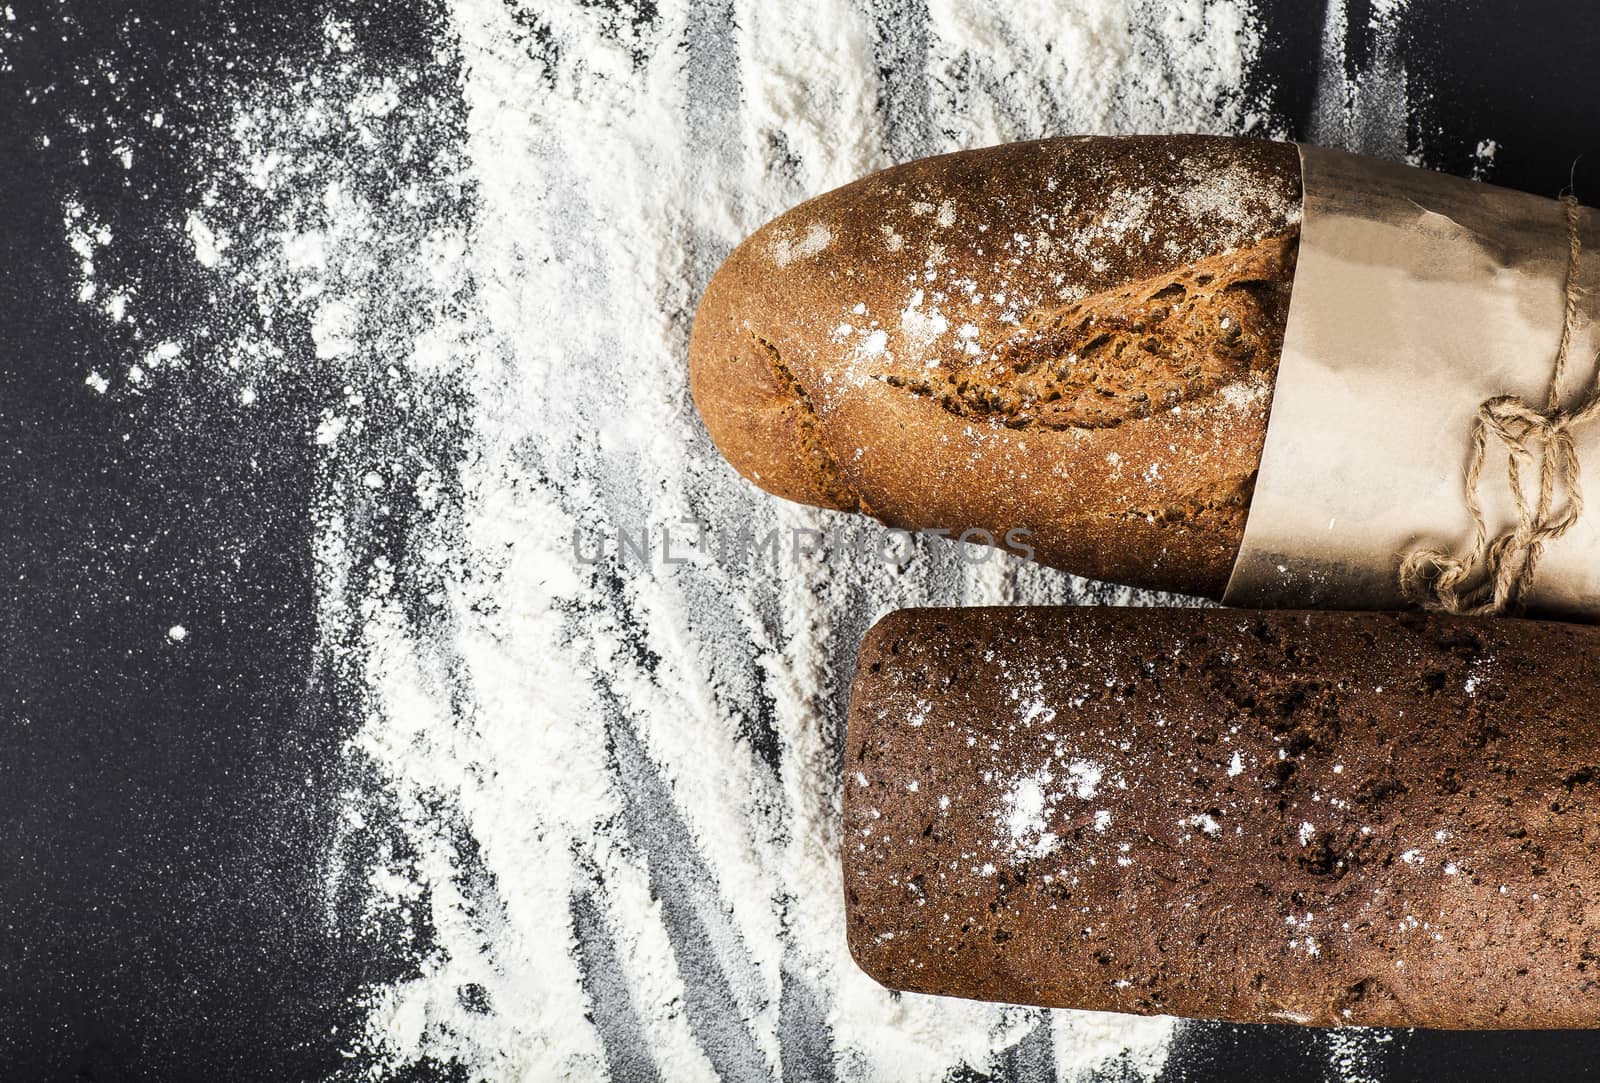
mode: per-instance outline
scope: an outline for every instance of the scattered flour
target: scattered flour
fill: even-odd
[[[822,253],[832,241],[832,231],[826,224],[818,222],[809,223],[806,231],[798,240],[788,237],[781,237],[774,241],[772,248],[772,258],[779,267],[786,267],[793,261],[799,259],[810,259]]]
[[[1047,789],[1055,779],[1047,770],[1018,779],[1002,796],[1002,809],[999,817],[1008,837],[1011,850],[1025,857],[1042,857],[1053,851],[1060,840],[1055,833],[1048,830],[1048,815],[1057,797]]]
[[[1077,760],[1068,764],[1067,771],[1072,791],[1080,800],[1089,800],[1096,796],[1105,771],[1102,765],[1082,760]]]
[[[854,649],[870,620],[896,605],[1150,600],[999,557],[974,565],[935,543],[918,544],[898,567],[839,555],[761,571],[701,550],[680,564],[578,560],[574,540],[689,520],[715,531],[824,528],[857,521],[763,497],[720,464],[686,397],[686,336],[699,289],[734,243],[786,206],[901,158],[1065,132],[1262,131],[1273,122],[1243,91],[1260,35],[1249,0],[1068,0],[1055,6],[930,0],[922,17],[876,3],[640,5],[634,18],[615,5],[452,0],[439,6],[438,56],[415,71],[361,53],[353,26],[330,18],[317,71],[271,71],[232,90],[232,109],[205,146],[209,183],[174,231],[231,322],[160,340],[138,367],[87,371],[84,393],[119,397],[180,367],[204,368],[241,405],[269,411],[313,372],[330,387],[307,424],[322,493],[314,514],[320,654],[361,721],[347,749],[341,815],[325,855],[328,918],[415,961],[409,977],[372,986],[347,1051],[376,1080],[428,1063],[456,1064],[467,1078],[940,1080],[1026,1052],[1044,1057],[1048,1078],[1155,1077],[1167,1060],[1173,1021],[1042,1011],[884,992],[849,961],[838,884],[839,729]],[[1320,139],[1407,154],[1377,137],[1408,85],[1394,54],[1382,50],[1352,84],[1329,64],[1319,83]],[[144,325],[139,282],[103,282],[96,259],[111,230],[69,202],[62,232],[80,271],[79,298],[111,320]],[[1002,820],[1013,838],[1044,845],[1051,782],[1082,802],[1097,795],[1104,769],[1080,760],[1014,788]],[[818,222],[772,247],[775,262],[814,258],[835,241]],[[1185,197],[1186,212],[1204,219],[1230,198],[1225,178]],[[916,305],[900,318],[907,334],[950,329],[938,312]],[[1343,41],[1343,2],[1330,6],[1329,41]],[[950,229],[957,208],[928,204],[921,212]],[[884,331],[872,328],[862,348],[884,350]]]

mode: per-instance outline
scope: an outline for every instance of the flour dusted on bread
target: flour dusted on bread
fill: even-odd
[[[1592,856],[1600,835],[1600,730],[1591,707],[1600,685],[1600,632],[1589,626],[1376,613],[1086,608],[903,610],[881,620],[863,643],[851,701],[845,770],[843,863],[850,948],[863,969],[890,988],[1008,1002],[1257,1022],[1462,1028],[1592,1027],[1600,1016],[1600,922],[1592,906],[1600,881]]]
[[[694,398],[717,445],[738,470],[769,491],[804,503],[867,512],[895,526],[1030,530],[1038,559],[1083,574],[1151,587],[1220,595],[1238,547],[1264,434],[1293,275],[1300,196],[1298,154],[1290,144],[1204,137],[1046,139],[927,159],[883,171],[801,205],[762,228],[729,257],[708,288],[696,318],[690,359]]]

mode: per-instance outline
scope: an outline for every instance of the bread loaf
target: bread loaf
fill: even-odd
[[[1600,1019],[1600,777],[1600,629],[1568,625],[1391,614],[1019,608],[903,611],[886,616],[866,638],[853,688],[845,769],[843,868],[851,952],[870,976],[895,989],[1043,1005],[1261,1022],[1474,1028],[1593,1027]]]
[[[825,507],[861,511],[903,528],[1029,530],[1038,559],[1074,572],[1132,584],[1220,596],[1237,551],[1261,449],[1293,276],[1300,197],[1298,151],[1290,144],[1205,137],[1056,138],[943,156],[894,167],[800,205],[759,230],[728,257],[703,296],[693,328],[690,372],[694,399],[717,446],[740,472],[778,496]]]

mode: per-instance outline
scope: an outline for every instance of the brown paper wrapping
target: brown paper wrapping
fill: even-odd
[[[1230,605],[1272,607],[1396,608],[1404,603],[1396,580],[1400,558],[1420,543],[1460,554],[1473,536],[1463,490],[1473,423],[1482,400],[1509,392],[1542,409],[1563,322],[1569,230],[1560,202],[1342,152],[1302,145],[1304,200],[1299,258],[1262,459],[1243,542],[1223,600]],[[1565,615],[1600,614],[1600,512],[1591,510],[1563,537],[1546,548],[1528,603],[1533,611]],[[1582,212],[1583,255],[1578,281],[1586,290],[1569,360],[1565,403],[1580,397],[1593,377],[1600,275],[1600,238],[1592,212]],[[1502,452],[1492,439],[1479,487],[1492,537],[1514,523],[1514,511]],[[1592,504],[1600,504],[1600,431],[1575,432]],[[1536,470],[1524,469],[1524,485],[1532,492]]]

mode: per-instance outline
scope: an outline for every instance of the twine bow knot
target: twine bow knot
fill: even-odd
[[[1495,615],[1520,606],[1532,582],[1545,546],[1568,532],[1583,513],[1584,503],[1573,431],[1600,415],[1600,373],[1575,409],[1562,409],[1562,384],[1579,307],[1580,207],[1569,193],[1562,198],[1569,234],[1563,327],[1543,410],[1514,395],[1497,395],[1481,402],[1475,419],[1465,484],[1467,508],[1474,525],[1474,541],[1465,557],[1421,546],[1405,556],[1398,570],[1402,593],[1427,608],[1460,615]],[[1514,503],[1516,524],[1490,540],[1479,495],[1481,475],[1492,436],[1505,453],[1508,480]],[[1523,469],[1538,464],[1537,496],[1530,501],[1522,485]],[[1557,488],[1565,491],[1563,506],[1555,508]]]

